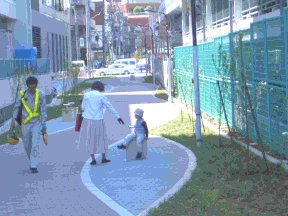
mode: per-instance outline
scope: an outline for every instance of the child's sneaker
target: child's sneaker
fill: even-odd
[[[122,144],[120,145],[118,145],[117,148],[120,149],[126,149],[126,146]]]
[[[136,158],[137,159],[141,159],[142,157],[142,152],[138,152]]]

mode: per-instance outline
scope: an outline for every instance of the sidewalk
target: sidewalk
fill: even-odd
[[[114,86],[113,92],[107,94],[113,105],[117,109],[126,125],[120,125],[112,114],[106,112],[105,119],[108,140],[111,144],[108,157],[112,162],[104,165],[100,163],[100,158],[96,158],[98,163],[95,167],[91,167],[89,156],[82,145],[77,150],[78,133],[74,132],[74,122],[62,122],[60,118],[47,122],[49,137],[49,145],[45,146],[41,140],[40,147],[41,155],[38,174],[31,174],[22,143],[15,146],[5,145],[0,148],[0,169],[2,173],[0,188],[0,215],[85,215],[126,215],[145,215],[148,209],[157,205],[166,198],[172,195],[179,190],[186,180],[190,178],[191,172],[196,167],[196,159],[191,151],[176,143],[161,137],[150,136],[148,143],[148,156],[146,160],[125,161],[125,152],[117,149],[116,146],[129,131],[130,118],[134,118],[133,110],[137,107],[144,108],[144,118],[147,122],[149,128],[156,127],[176,117],[179,113],[179,109],[175,106],[153,96],[154,92],[153,85],[142,83],[142,78],[136,77],[136,81],[131,81],[128,76],[119,78],[103,79],[105,84]]]

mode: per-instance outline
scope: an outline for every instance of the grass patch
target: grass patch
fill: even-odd
[[[82,91],[87,90],[85,89],[91,88],[91,81],[98,79],[102,79],[110,77],[113,77],[111,76],[107,76],[103,77],[98,77],[91,79],[86,80],[78,84],[78,90],[77,88],[78,93],[76,93],[76,88],[71,89],[70,91],[66,92],[65,96],[61,95],[56,98],[64,99],[62,98],[65,97],[64,100],[66,102],[74,102],[75,104],[75,106],[80,107],[80,100],[81,100],[83,96]],[[47,107],[47,120],[49,120],[57,118],[62,116],[62,110],[63,106],[61,105],[57,106],[51,107]],[[0,145],[7,143],[7,136],[9,133],[9,131],[1,134],[0,135]],[[16,126],[16,132],[19,137],[22,137],[22,134],[20,126]]]
[[[142,82],[147,83],[153,83],[153,76],[149,75],[151,76],[144,77],[144,81]]]
[[[165,89],[160,88],[156,90],[155,96],[161,99],[168,101],[168,95]]]
[[[203,141],[203,145],[200,149],[196,146],[194,134],[192,132],[192,124],[186,113],[179,116],[174,120],[158,128],[151,129],[152,134],[163,136],[180,143],[193,151],[197,159],[197,167],[193,173],[191,179],[185,184],[183,188],[172,197],[157,208],[153,209],[149,212],[149,216],[176,215],[189,215],[193,216],[204,215],[222,216],[255,215],[287,215],[288,195],[288,174],[279,166],[269,164],[270,173],[265,172],[265,165],[263,161],[237,144],[230,145],[230,140],[222,139],[224,147],[219,147],[218,142],[218,136],[206,128],[204,134],[202,134]]]

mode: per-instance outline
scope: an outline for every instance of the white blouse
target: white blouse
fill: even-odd
[[[120,116],[109,101],[107,97],[98,91],[96,90],[92,90],[84,94],[84,97],[82,103],[83,117],[86,119],[95,120],[99,120],[103,119],[106,108],[117,118],[120,118]]]

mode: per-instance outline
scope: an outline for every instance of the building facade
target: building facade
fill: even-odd
[[[51,72],[54,73],[67,70],[70,62],[71,62],[71,52],[70,19],[70,5],[69,0],[47,0],[43,1],[39,0],[31,0],[32,31],[32,43],[34,47],[37,47],[37,58],[46,58],[50,59]]]
[[[200,2],[196,4],[196,11],[197,15],[196,19],[197,25],[197,38],[199,42],[206,41],[211,41],[213,38],[230,33],[230,18],[229,0],[219,0],[215,1],[211,0],[206,0],[204,1],[197,1]],[[233,0],[232,3],[231,11],[233,18],[233,31],[237,31],[245,29],[248,29],[251,23],[280,15],[280,8],[287,6],[287,0],[259,0]],[[183,44],[191,44],[191,0],[182,0],[182,17],[183,39]],[[203,7],[201,2],[204,2]],[[202,30],[205,29],[205,32]]]
[[[148,8],[157,11],[160,5],[160,0],[121,0],[121,8],[123,15],[127,20],[127,26],[129,37],[125,40],[127,49],[131,55],[136,49],[141,49],[143,53],[148,50],[152,50],[152,30],[149,25],[149,14],[143,10]]]
[[[71,6],[71,17],[70,15],[71,34],[72,60],[84,60],[87,66],[87,47],[86,22],[86,13],[85,0],[73,0]],[[97,47],[97,42],[95,39],[96,33],[99,29],[100,26],[96,27],[97,15],[95,10],[99,8],[99,3],[97,3],[90,1],[89,7],[90,11],[90,17],[89,21],[90,25],[90,33],[89,38],[91,42],[90,53],[91,61],[95,60],[94,54],[93,54]],[[97,11],[98,13],[101,11]]]
[[[19,60],[16,59],[15,50],[18,48],[28,48],[37,47],[37,53],[35,62],[36,67],[32,69],[39,81],[38,87],[46,93],[47,99],[47,103],[51,103],[51,92],[52,88],[51,77],[51,73],[65,70],[67,63],[71,60],[70,35],[69,10],[70,4],[68,0],[0,0],[0,66],[1,70],[0,77],[0,91],[6,94],[0,94],[0,124],[11,117],[11,112],[14,102],[17,86],[19,83],[15,77],[16,73],[20,75],[22,82],[25,78],[24,74],[27,68],[19,65]],[[25,88],[25,82],[21,83]]]
[[[1,4],[0,11],[0,59],[9,59],[14,58],[14,51],[16,47],[23,46],[27,46],[32,47],[32,38],[31,15],[31,6],[30,1],[26,0],[20,1],[11,0],[7,1],[8,0],[0,0],[0,6]]]

